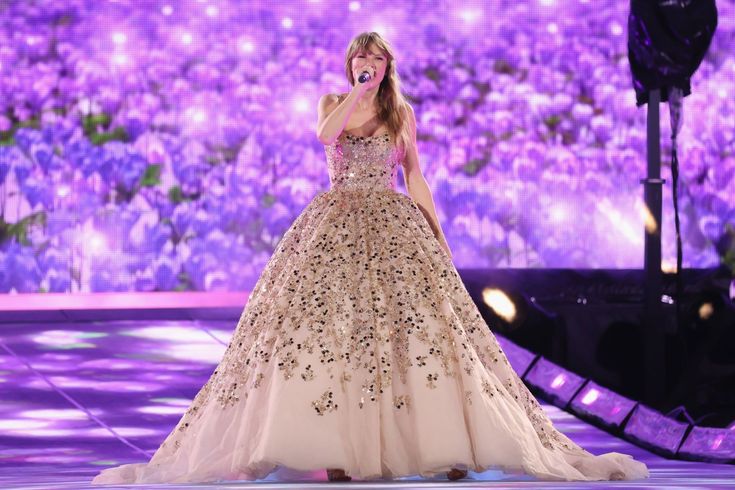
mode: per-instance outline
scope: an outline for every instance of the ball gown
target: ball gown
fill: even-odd
[[[315,195],[284,234],[252,290],[222,360],[148,463],[128,464],[104,470],[93,479],[93,484],[203,482],[262,479],[280,467],[300,471],[340,468],[355,479],[388,479],[411,475],[433,477],[456,467],[480,472],[495,469],[531,475],[541,480],[607,480],[647,478],[647,466],[628,455],[614,452],[594,456],[557,430],[509,363],[491,330],[482,318],[452,263],[414,200],[394,187],[400,159],[391,137],[385,134],[363,137],[344,132],[326,150],[330,188]]]

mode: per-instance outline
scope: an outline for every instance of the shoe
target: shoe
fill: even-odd
[[[329,482],[330,481],[350,481],[352,480],[351,476],[347,475],[344,470],[340,469],[326,469]]]
[[[467,471],[462,469],[452,468],[451,470],[447,472],[447,475],[448,479],[453,481],[461,479],[466,477],[467,475]]]

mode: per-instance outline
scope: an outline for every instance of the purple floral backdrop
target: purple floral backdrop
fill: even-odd
[[[252,287],[282,234],[315,194],[329,187],[323,150],[315,136],[316,102],[322,93],[348,90],[342,70],[344,51],[353,34],[366,30],[378,30],[395,44],[400,75],[418,116],[420,159],[457,267],[642,267],[645,210],[640,182],[645,166],[645,108],[636,108],[626,53],[627,2],[616,0],[369,1],[173,0],[9,0],[0,3],[0,292],[40,292],[190,290],[246,290]],[[693,80],[693,94],[685,100],[684,126],[680,141],[682,211],[685,266],[711,266],[734,259],[727,247],[735,235],[735,2],[719,0],[720,24],[707,57]],[[665,161],[664,255],[667,266],[675,257],[669,171]],[[668,119],[663,105],[663,141],[668,141]]]

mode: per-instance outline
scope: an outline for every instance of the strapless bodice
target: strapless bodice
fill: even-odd
[[[364,190],[375,189],[379,190],[390,189],[396,190],[395,182],[399,163],[398,153],[388,134],[381,134],[367,137],[355,136],[344,131],[335,142],[325,147],[331,189],[357,189]]]

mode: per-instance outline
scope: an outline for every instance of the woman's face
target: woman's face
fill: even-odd
[[[358,78],[363,71],[368,71],[371,75],[371,80],[367,83],[369,88],[378,87],[385,75],[388,63],[387,55],[372,44],[365,48],[361,49],[356,52],[352,59],[351,67],[355,83],[359,83]]]

